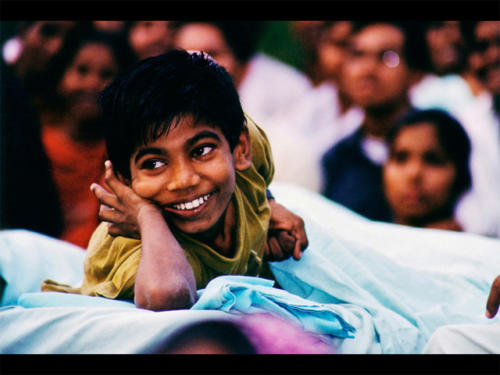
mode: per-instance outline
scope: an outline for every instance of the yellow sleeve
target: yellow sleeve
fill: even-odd
[[[141,244],[140,240],[122,237],[121,236],[113,237],[107,233],[107,223],[101,223],[94,233],[89,243],[84,263],[84,269],[85,277],[81,289],[81,294],[101,296],[114,299],[133,299],[134,293],[135,278],[140,259],[141,249]]]
[[[141,255],[141,241],[136,239],[127,238],[119,236],[113,237],[108,234],[106,224],[101,224],[94,233],[89,243],[84,264],[84,268],[85,278],[81,290],[81,294],[102,296],[107,298],[116,299],[134,299],[135,281]],[[183,248],[184,252],[196,278],[197,286],[201,284],[202,280],[207,277],[205,269],[198,258],[190,251],[188,246],[176,237]]]
[[[251,139],[252,155],[252,161],[257,171],[264,179],[267,187],[270,184],[274,176],[274,165],[271,146],[266,134],[251,118],[246,115],[247,125]]]

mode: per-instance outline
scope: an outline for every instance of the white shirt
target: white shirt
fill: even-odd
[[[312,84],[306,75],[293,67],[278,60],[262,53],[257,53],[249,62],[247,71],[243,79],[238,88],[238,91],[243,109],[255,122],[265,130],[273,125],[269,121],[271,117],[275,116],[277,112],[291,108],[297,100],[312,88]]]
[[[265,129],[272,146],[275,168],[275,174],[274,181],[292,183],[317,192],[321,190],[323,183],[321,165],[321,159],[325,152],[340,140],[354,132],[360,125],[363,119],[363,111],[358,108],[352,108],[342,115],[338,99],[337,89],[331,83],[325,83],[308,91],[292,106],[283,111],[277,112],[271,121],[272,125]]]

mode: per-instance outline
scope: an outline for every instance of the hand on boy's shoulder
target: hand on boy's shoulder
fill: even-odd
[[[292,255],[295,260],[300,260],[302,253],[308,246],[308,240],[305,232],[304,221],[299,217],[271,198],[269,201],[271,208],[271,215],[267,240],[265,246],[264,259],[270,261],[279,261],[287,259]]]

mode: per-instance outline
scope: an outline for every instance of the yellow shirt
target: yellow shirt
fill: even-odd
[[[204,288],[210,280],[218,276],[231,274],[257,276],[273,278],[268,266],[262,261],[270,216],[270,209],[266,196],[266,189],[273,177],[274,169],[270,144],[265,134],[251,119],[247,117],[247,125],[250,133],[252,152],[252,166],[245,171],[236,171],[236,185],[232,200],[235,204],[237,233],[235,257],[230,258],[223,256],[205,244],[174,228],[172,232],[182,247],[195,276],[197,289]],[[115,299],[133,299],[135,280],[141,253],[141,241],[120,236],[114,237],[107,233],[107,223],[101,223],[95,231],[89,243],[84,264],[84,280],[81,288],[74,288],[48,280],[42,282],[42,291],[58,291],[101,296]]]

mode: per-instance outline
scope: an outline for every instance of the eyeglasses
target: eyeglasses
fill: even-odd
[[[376,52],[370,52],[359,50],[353,49],[349,51],[349,57],[351,60],[351,62],[359,62],[367,58],[374,58],[379,63],[389,68],[395,68],[399,66],[401,62],[401,58],[399,53],[391,49],[383,50]]]

